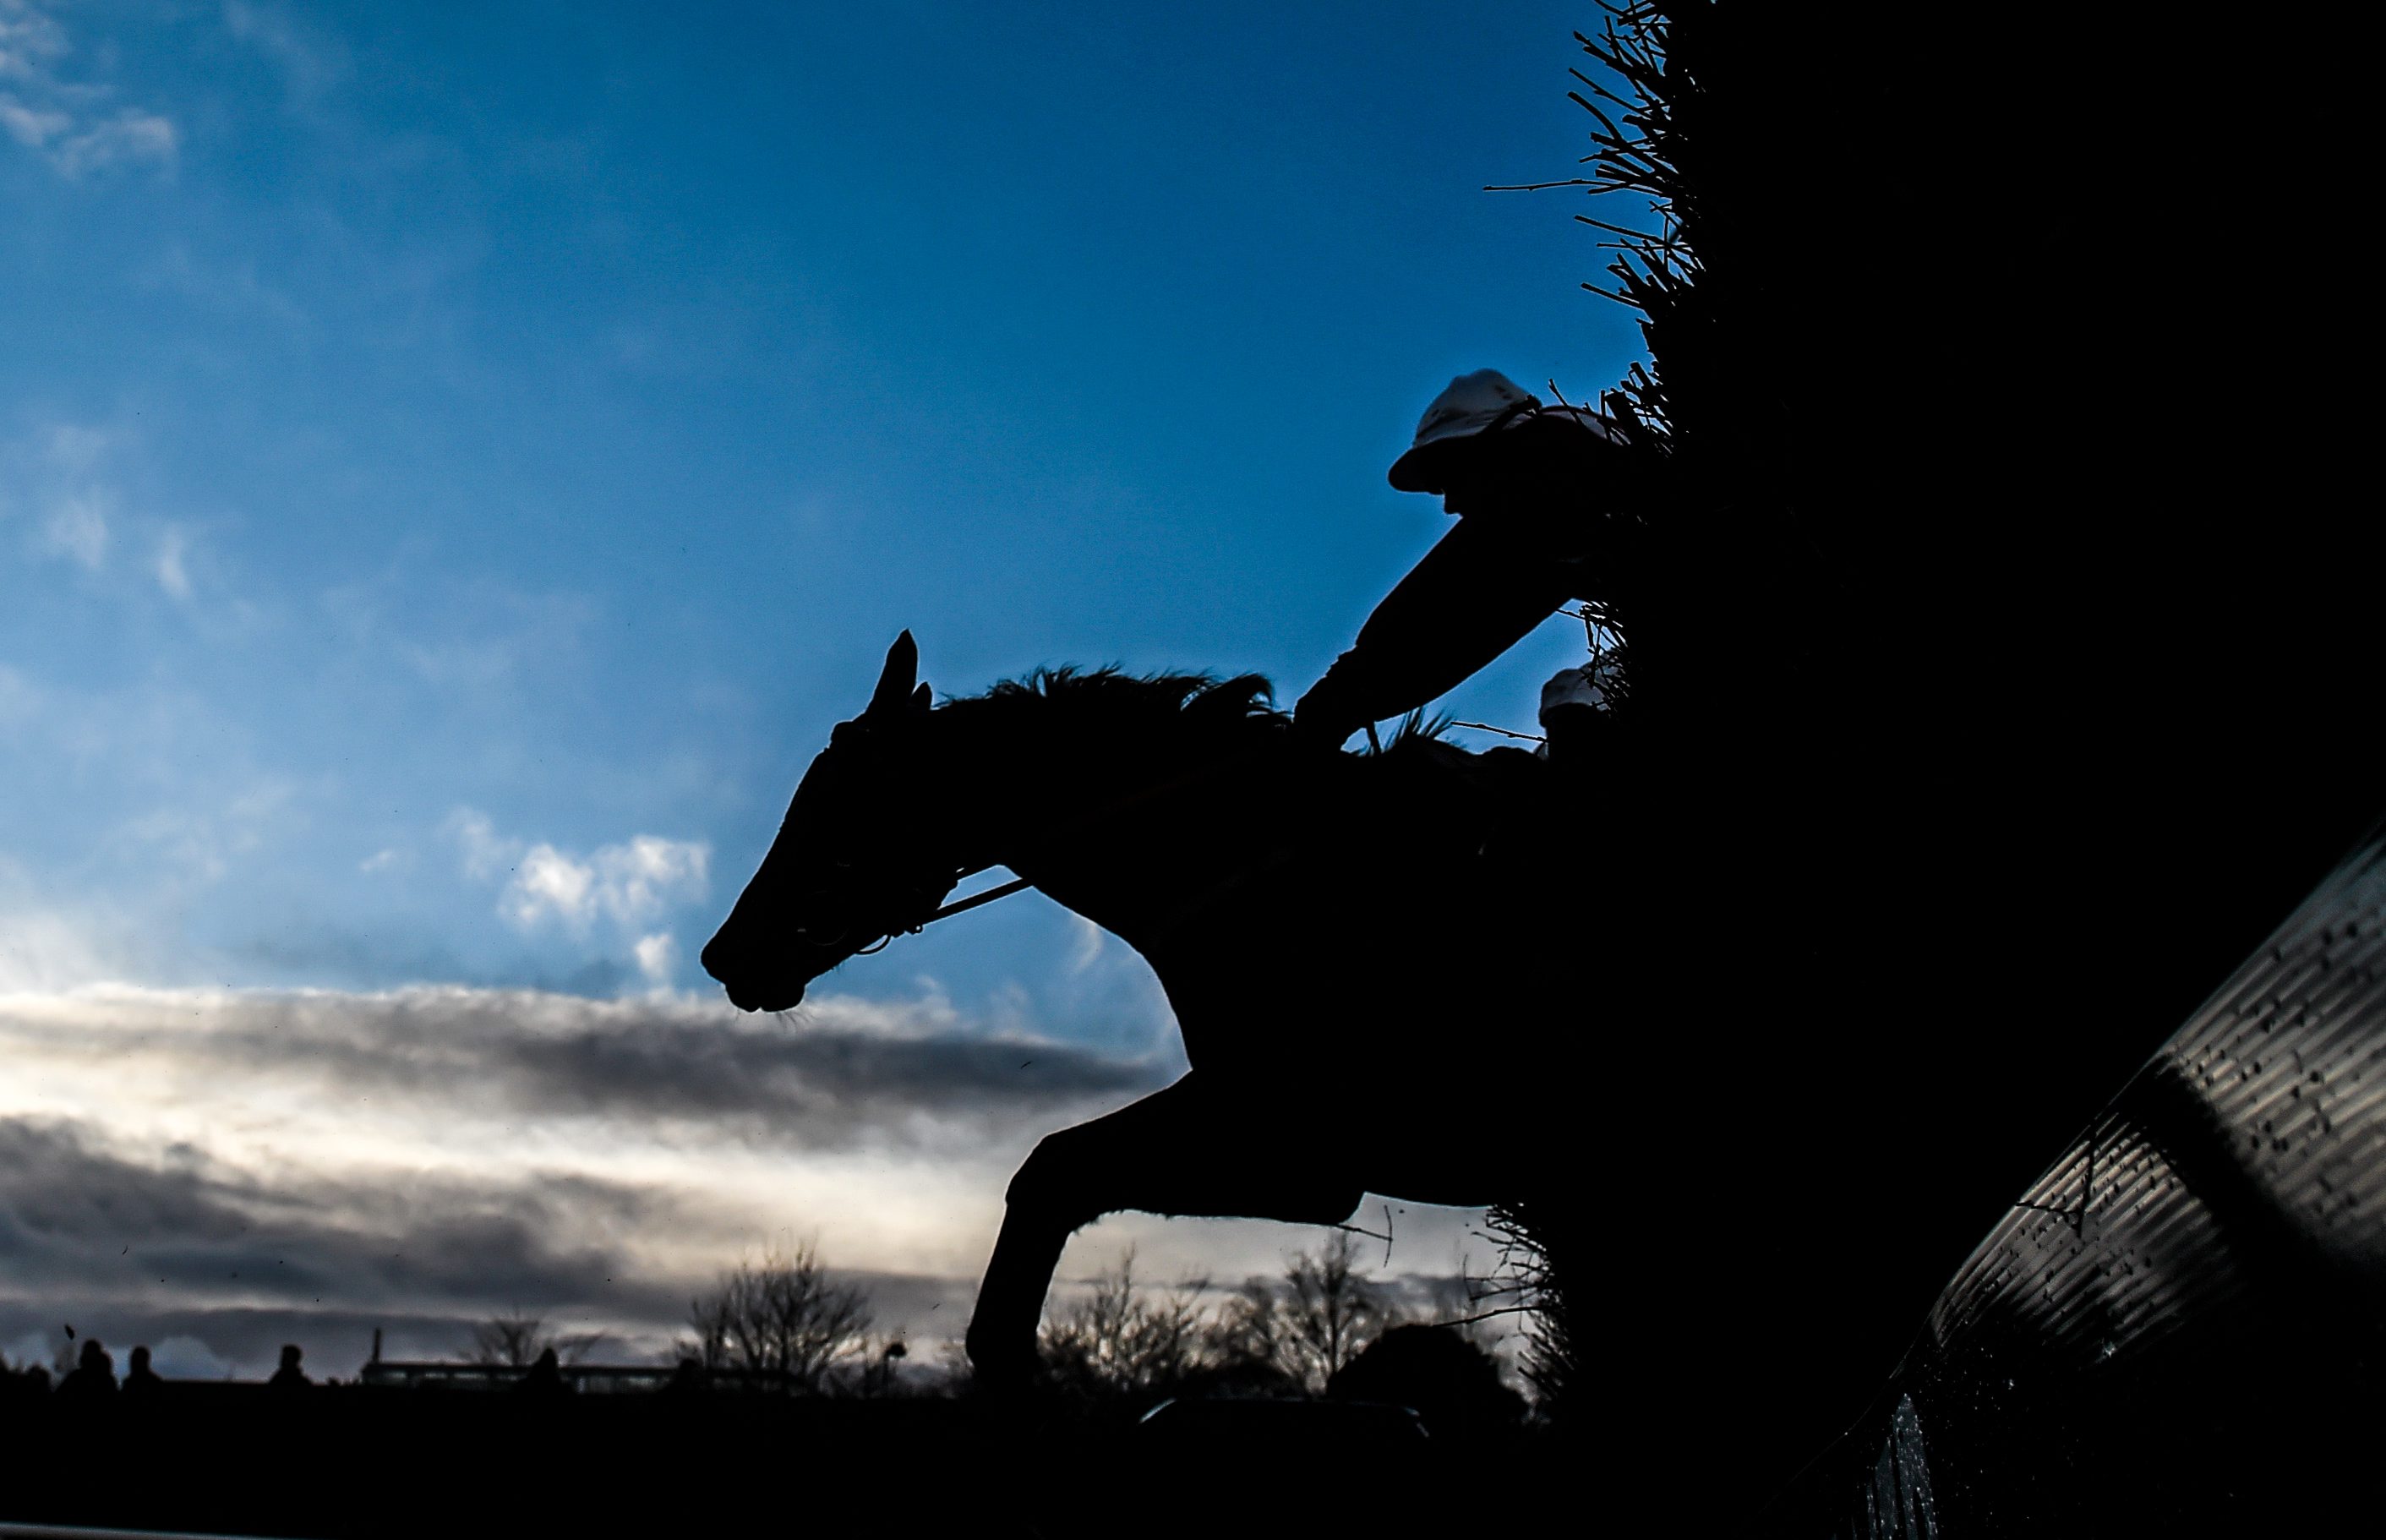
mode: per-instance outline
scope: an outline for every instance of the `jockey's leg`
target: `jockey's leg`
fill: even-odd
[[[1065,1242],[1075,1230],[1109,1212],[1132,1209],[1174,1216],[1245,1217],[1324,1224],[1340,1222],[1356,1209],[1363,1190],[1320,1146],[1287,1125],[1285,1094],[1267,1097],[1214,1090],[1193,1072],[1124,1109],[1045,1137],[1014,1177],[1008,1191],[1005,1219],[984,1278],[966,1341],[973,1367],[983,1380],[1015,1381],[1033,1370],[1036,1332],[1049,1283]]]

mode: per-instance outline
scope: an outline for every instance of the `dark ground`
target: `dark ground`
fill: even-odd
[[[1517,1432],[1488,1441],[1421,1439],[1380,1420],[1346,1418],[1338,1407],[1301,1403],[1219,1430],[1161,1434],[1119,1417],[1071,1409],[934,1399],[808,1400],[764,1396],[572,1396],[542,1401],[503,1392],[412,1392],[338,1385],[283,1396],[253,1384],[177,1384],[157,1401],[78,1408],[45,1405],[5,1428],[6,1521],[317,1537],[502,1534],[530,1535],[833,1532],[1032,1536],[1305,1534],[1347,1528],[1375,1534],[1475,1533],[1488,1518],[1532,1534],[1554,1517],[1533,1512],[1534,1495],[1573,1488],[1566,1448],[1546,1437]]]
[[[2025,1354],[1998,1372],[1922,1373],[1820,1462],[1765,1521],[1745,1531],[1716,1511],[1714,1487],[1672,1486],[1652,1471],[1617,1468],[1612,1412],[1567,1434],[1526,1427],[1468,1437],[1421,1437],[1401,1415],[1325,1403],[1231,1403],[1171,1432],[1120,1412],[1052,1402],[800,1399],[752,1395],[580,1395],[542,1399],[513,1393],[325,1386],[286,1396],[255,1384],[175,1384],[154,1401],[8,1408],[0,1429],[6,1521],[286,1536],[840,1533],[1016,1536],[1201,1535],[1538,1536],[1648,1534],[1953,1537],[2358,1533],[2375,1479],[2377,1342],[2316,1343],[2299,1322],[2249,1312],[2106,1374],[2033,1374]],[[1677,1435],[1722,1473],[1734,1459],[1733,1393],[1716,1385],[1708,1417]]]

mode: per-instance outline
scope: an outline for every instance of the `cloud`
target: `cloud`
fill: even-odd
[[[156,582],[158,591],[175,600],[189,601],[200,586],[196,579],[214,575],[204,559],[206,553],[191,525],[149,516],[124,491],[128,480],[137,485],[147,468],[137,433],[82,422],[59,419],[0,444],[0,486],[18,495],[0,502],[0,514],[14,505],[31,514],[26,530],[27,547],[36,555],[70,562],[95,575],[109,570],[119,551],[146,551],[147,558],[126,569]]]
[[[280,1341],[362,1343],[376,1323],[421,1352],[452,1352],[468,1322],[501,1308],[525,1308],[659,1345],[696,1288],[740,1252],[776,1233],[820,1234],[833,1261],[862,1269],[892,1324],[959,1328],[1009,1171],[1042,1131],[1122,1103],[1170,1076],[1173,1065],[1121,1062],[1029,1036],[990,1035],[937,995],[893,1004],[825,996],[798,1027],[681,997],[594,1000],[521,991],[420,987],[369,995],[320,991],[143,990],[120,985],[0,997],[0,1342],[69,1320],[117,1344],[184,1335],[220,1360],[261,1369]]]
[[[38,881],[20,864],[0,851],[0,999],[12,994],[69,989],[121,972],[130,960],[119,926],[79,910]],[[6,673],[0,670],[0,722],[6,722]]]
[[[425,682],[446,693],[513,703],[524,684],[577,665],[583,659],[585,639],[599,614],[596,604],[571,594],[519,592],[478,582],[449,595],[435,641],[408,631],[404,620],[384,613],[384,599],[369,585],[345,585],[323,595],[326,603],[362,641],[370,640],[394,651]]]
[[[50,553],[71,558],[88,570],[96,571],[104,565],[110,535],[106,497],[100,493],[88,492],[57,500],[51,507],[44,531],[44,545]]]
[[[597,920],[609,920],[626,935],[642,931],[676,906],[702,899],[709,889],[710,844],[642,834],[599,847],[584,858],[544,842],[535,845],[500,834],[486,814],[463,807],[451,813],[442,828],[458,845],[466,877],[485,882],[506,873],[496,911],[512,926],[529,933],[552,920],[574,935],[586,935]],[[654,937],[638,940],[634,949],[647,972],[646,950]]]
[[[651,983],[658,986],[667,986],[677,964],[678,945],[672,934],[667,932],[644,936],[637,942],[634,950],[640,968]]]
[[[44,455],[51,463],[68,471],[81,472],[92,470],[111,441],[109,433],[89,425],[69,422],[57,422],[49,426],[44,445]]]
[[[1070,951],[1065,967],[1071,976],[1083,974],[1099,960],[1105,948],[1105,933],[1099,926],[1079,915],[1069,914]]]
[[[180,133],[173,121],[157,113],[129,107],[59,138],[50,149],[50,161],[70,180],[121,165],[144,163],[170,169],[178,158]]]
[[[242,0],[228,0],[223,8],[224,23],[232,37],[262,52],[281,71],[291,96],[305,101],[345,81],[353,72],[353,59],[345,44],[306,24],[286,7]]]
[[[502,1309],[531,1309],[564,1328],[614,1333],[609,1358],[635,1358],[661,1348],[695,1293],[731,1261],[770,1241],[818,1236],[826,1257],[868,1291],[882,1324],[933,1342],[962,1326],[1009,1174],[1041,1133],[1118,1106],[1174,1077],[1182,1060],[1114,1058],[971,1015],[933,991],[898,1002],[823,995],[793,1024],[679,995],[598,1000],[518,990],[416,987],[376,994],[108,987],[0,995],[0,1335],[43,1353],[64,1320],[117,1347],[174,1340],[185,1372],[264,1371],[281,1342],[303,1343],[316,1373],[350,1373],[382,1327],[392,1357],[453,1354],[472,1322]],[[1089,1275],[1135,1246],[1155,1277],[1272,1272],[1310,1234],[1252,1221],[1187,1223],[1128,1214],[1081,1232],[1062,1262],[1063,1280]],[[1405,1269],[1449,1272],[1469,1221],[1463,1210],[1388,1209]]]
[[[42,692],[32,681],[19,670],[5,663],[0,663],[0,726],[15,727],[30,721],[41,708],[43,698]]]
[[[640,834],[622,844],[602,846],[584,861],[543,843],[526,851],[499,902],[499,913],[525,931],[553,917],[578,933],[601,916],[628,928],[650,922],[672,904],[701,898],[706,891],[710,847],[706,843],[675,841]]]
[[[538,1291],[581,1296],[628,1271],[617,1250],[594,1239],[649,1223],[662,1195],[584,1177],[544,1174],[492,1183],[392,1173],[387,1184],[283,1176],[268,1180],[184,1144],[142,1149],[82,1121],[0,1118],[0,1243],[17,1283],[80,1283],[95,1294],[146,1293],[160,1279],[186,1298],[230,1305],[310,1289],[337,1275],[354,1301],[483,1300]],[[119,1259],[112,1277],[92,1275],[92,1258],[112,1246]]]
[[[516,867],[498,907],[500,914],[521,928],[532,929],[545,914],[556,914],[578,929],[584,930],[595,907],[596,876],[592,868],[562,855],[552,846],[543,844],[528,849]]]
[[[528,956],[481,963],[467,962],[442,934],[384,922],[367,932],[317,921],[304,924],[283,924],[237,945],[232,953],[241,962],[261,968],[272,978],[299,983],[372,989],[411,983],[438,983],[609,999],[637,981],[633,964],[599,957],[568,964],[545,963]],[[396,862],[381,870],[405,870],[413,860],[409,853],[398,849]]]
[[[36,149],[66,132],[73,121],[66,113],[29,108],[12,97],[0,96],[0,127],[19,144]]]
[[[186,599],[191,596],[191,585],[184,560],[188,544],[187,534],[179,527],[169,525],[159,534],[153,572],[161,589],[173,597]]]
[[[67,30],[47,8],[27,0],[0,0],[0,82],[10,88],[0,92],[0,130],[17,144],[39,156],[67,180],[80,180],[121,167],[141,166],[170,172],[179,156],[181,133],[171,118],[136,105],[107,106],[115,92],[107,84],[65,80],[58,68],[74,50]]]
[[[154,870],[162,864],[189,882],[215,884],[263,847],[270,833],[285,836],[299,824],[297,786],[278,777],[261,777],[227,793],[217,802],[186,795],[178,806],[160,807],[121,821],[102,843],[103,848],[123,852],[128,865]]]
[[[464,875],[474,880],[486,880],[519,861],[522,842],[500,839],[489,817],[468,808],[459,808],[450,814],[442,830],[459,845]]]
[[[257,1174],[193,1146],[131,1142],[81,1120],[0,1118],[0,1255],[7,1263],[0,1321],[31,1300],[120,1344],[141,1320],[162,1336],[182,1324],[188,1360],[257,1359],[262,1342],[224,1343],[222,1331],[190,1331],[192,1318],[242,1312],[289,1315],[325,1301],[349,1311],[443,1312],[462,1321],[514,1305],[602,1307],[616,1317],[659,1325],[684,1307],[684,1271],[641,1261],[639,1236],[703,1211],[701,1197],[561,1173],[527,1173],[486,1182],[392,1171],[329,1178]]]
[[[235,1365],[218,1356],[207,1343],[188,1334],[164,1337],[153,1349],[151,1367],[154,1372],[170,1379],[220,1379],[232,1377]]]
[[[50,16],[25,0],[0,0],[0,79],[42,79],[50,65],[68,51],[69,44],[64,29]]]
[[[384,1113],[410,1106],[430,1118],[471,1115],[506,1124],[527,1116],[618,1122],[700,1121],[721,1135],[780,1148],[951,1147],[971,1143],[987,1127],[1123,1101],[1164,1082],[1173,1065],[1115,1058],[1014,1031],[986,1032],[936,994],[894,1003],[828,995],[805,1008],[801,1025],[737,1013],[723,1003],[673,996],[613,999],[461,986],[419,986],[369,995],[318,991],[144,990],[120,987],[0,1000],[0,1044],[27,1075],[38,1060],[63,1067],[119,1065],[174,1095],[327,1097],[352,1104],[371,1097]]]

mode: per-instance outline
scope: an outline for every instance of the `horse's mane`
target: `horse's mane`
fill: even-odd
[[[966,714],[998,713],[1034,720],[1048,730],[1073,727],[1210,738],[1224,742],[1250,742],[1285,732],[1291,726],[1291,714],[1275,708],[1271,680],[1254,672],[1222,678],[1207,673],[1173,671],[1134,676],[1112,665],[1091,670],[1064,666],[1036,669],[1022,678],[999,682],[979,695],[949,698],[937,708]],[[1427,719],[1414,712],[1384,742],[1386,755],[1439,742],[1447,719]],[[1444,744],[1443,753],[1464,753]]]
[[[1224,679],[1202,673],[1170,672],[1136,676],[1111,666],[1087,670],[1065,666],[1037,669],[1023,678],[998,682],[981,695],[948,699],[938,709],[966,714],[1000,713],[1036,719],[1048,727],[1095,727],[1108,732],[1136,731],[1235,738],[1257,737],[1280,732],[1290,726],[1290,716],[1275,708],[1271,681],[1256,673]]]
[[[1182,671],[1136,676],[1111,667],[1089,670],[1046,668],[995,685],[980,695],[948,698],[935,708],[960,729],[997,741],[1077,745],[1067,752],[1092,752],[1096,744],[1134,759],[1170,765],[1238,757],[1245,749],[1282,748],[1267,756],[1286,778],[1275,783],[1290,808],[1333,808],[1325,823],[1354,822],[1400,837],[1403,862],[1439,861],[1438,870],[1470,870],[1495,827],[1536,796],[1548,772],[1532,756],[1506,747],[1476,754],[1438,736],[1442,723],[1416,712],[1383,739],[1380,750],[1338,755],[1291,749],[1291,714],[1275,708],[1271,682],[1257,673],[1224,678]]]

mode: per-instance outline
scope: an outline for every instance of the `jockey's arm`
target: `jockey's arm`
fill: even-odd
[[[1577,562],[1551,554],[1547,545],[1490,519],[1462,518],[1376,607],[1350,648],[1295,706],[1296,721],[1303,734],[1338,744],[1366,724],[1406,714],[1450,691],[1501,655],[1573,596],[1580,570]]]

